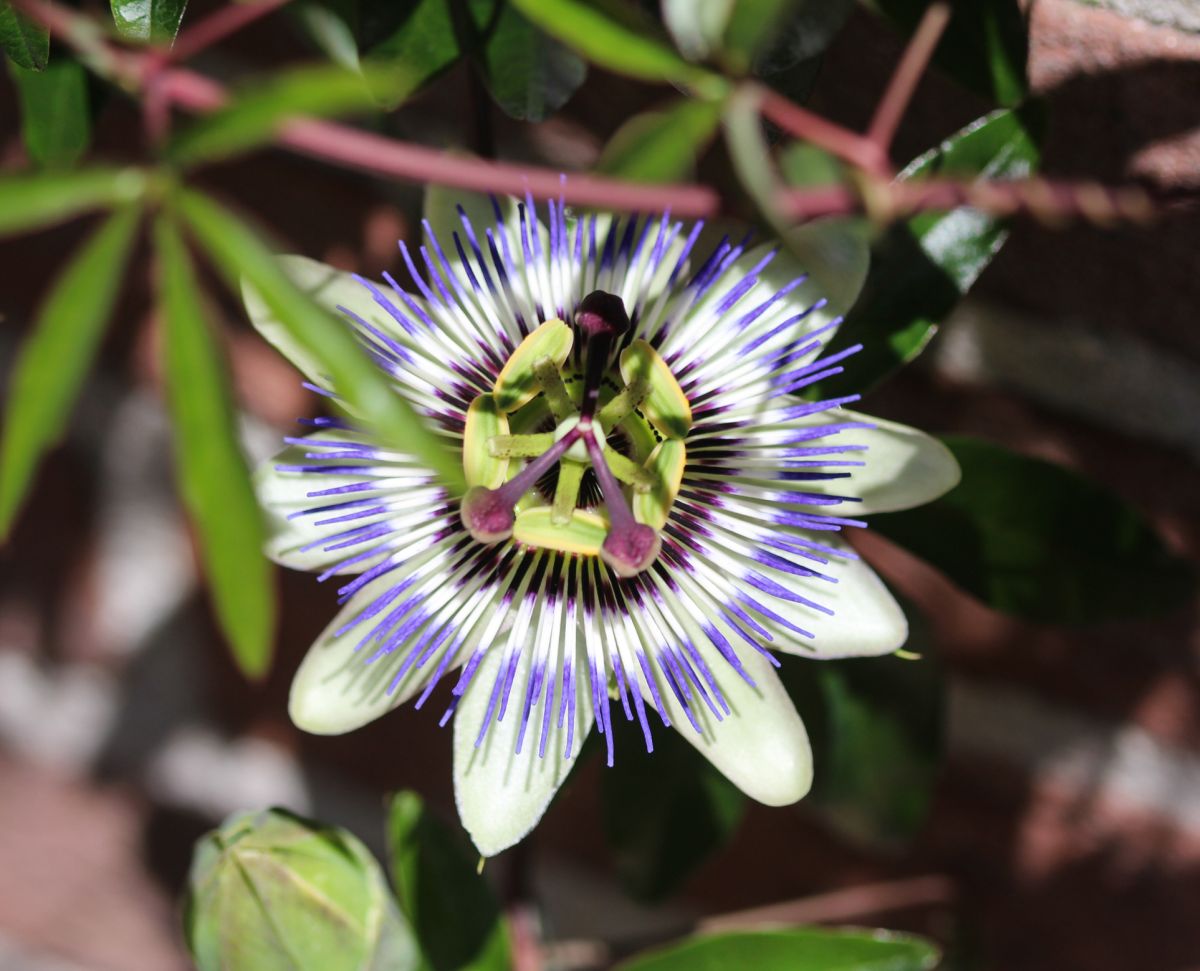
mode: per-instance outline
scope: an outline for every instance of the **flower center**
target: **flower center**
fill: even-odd
[[[497,377],[491,393],[479,395],[469,406],[463,443],[463,462],[469,489],[460,507],[464,525],[478,541],[491,544],[512,538],[521,545],[587,556],[600,556],[620,576],[633,576],[653,565],[661,546],[659,534],[679,489],[686,460],[685,437],[691,424],[690,404],[666,364],[646,341],[634,340],[613,360],[613,349],[630,325],[620,298],[598,290],[581,301],[572,328],[559,319],[545,322],[518,345]],[[570,361],[576,335],[586,340],[582,371]],[[548,477],[554,481],[552,498],[534,488]]]

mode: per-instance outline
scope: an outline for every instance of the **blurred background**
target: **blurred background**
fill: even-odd
[[[333,592],[306,575],[278,573],[282,615],[275,668],[263,685],[248,685],[229,659],[198,581],[192,542],[176,497],[145,274],[134,272],[66,442],[45,465],[12,540],[0,550],[0,968],[4,971],[171,971],[188,968],[175,905],[195,838],[235,808],[276,804],[347,826],[378,850],[385,792],[408,786],[452,813],[449,733],[436,727],[438,707],[400,711],[346,738],[303,737],[286,719],[286,687],[301,655],[334,611]],[[684,931],[702,918],[790,901],[787,918],[918,930],[952,946],[960,968],[1200,970],[1200,613],[1195,602],[1157,619],[1066,627],[1023,623],[990,610],[878,535],[864,536],[860,547],[929,621],[913,646],[937,661],[947,689],[926,699],[932,796],[905,816],[904,838],[838,807],[750,808],[729,843],[701,864],[666,903],[639,904],[623,892],[605,833],[600,759],[586,760],[529,844],[489,865],[497,879],[532,880],[549,934],[623,951]],[[1200,561],[1200,216],[1182,208],[1143,228],[1045,227],[1017,220],[1010,240],[921,360],[871,396],[864,409],[939,433],[970,433],[1084,472],[1140,508],[1174,551]],[[1043,169],[1050,176],[1139,181],[1165,193],[1200,192],[1200,14],[1194,0],[1037,0],[1031,6],[1030,81],[1051,113]],[[200,181],[269,225],[285,249],[370,275],[401,271],[395,240],[417,236],[421,189],[352,175],[278,151],[265,151],[206,171]],[[486,105],[461,64],[390,120],[392,134],[438,146],[486,136],[500,157],[578,170],[592,165],[612,130],[663,93],[593,69],[587,82],[551,121],[516,124]],[[249,330],[235,302],[221,304],[248,450],[265,459],[315,403],[290,367]],[[903,41],[860,10],[827,52],[808,106],[850,125],[865,126]],[[0,382],[52,276],[88,227],[85,222],[0,243]],[[912,158],[988,109],[934,71],[923,82],[897,142],[897,159]],[[292,19],[276,15],[197,61],[198,70],[236,75],[244,65],[295,59],[307,43]],[[96,121],[96,151],[117,160],[135,153],[140,121],[133,103],[110,95]],[[0,76],[0,166],[23,163],[14,89]]]

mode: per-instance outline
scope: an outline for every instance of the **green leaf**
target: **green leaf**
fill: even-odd
[[[637,956],[619,965],[617,971],[814,971],[928,971],[937,965],[940,953],[933,944],[921,938],[884,931],[871,931],[804,928],[792,930],[741,932],[691,938],[657,951]]]
[[[871,527],[937,567],[958,585],[996,610],[1034,621],[1077,624],[1148,615],[1170,609],[1195,594],[1196,574],[1187,562],[1169,552],[1137,510],[1105,488],[1062,467],[1011,452],[987,442],[963,437],[945,439],[962,468],[962,484],[942,498],[917,509],[872,517]]]
[[[483,32],[480,43],[472,47],[473,57],[494,100],[510,117],[533,122],[542,121],[563,105],[583,82],[586,76],[586,65],[575,53],[535,26],[523,15],[507,3],[501,3],[493,16],[489,8],[497,7],[496,0],[477,0],[470,6],[477,11],[482,7],[488,14],[488,21],[480,25]]]
[[[732,839],[744,815],[747,798],[706,759],[673,731],[656,732],[654,753],[646,753],[640,729],[621,719],[613,719],[614,746],[627,754],[602,773],[602,806],[605,829],[620,879],[631,894],[643,900],[660,900],[673,893],[698,866]]]
[[[262,552],[266,537],[262,516],[249,479],[249,469],[238,442],[236,412],[220,351],[204,317],[204,299],[197,286],[190,258],[175,226],[164,217],[157,222],[155,236],[160,278],[161,315],[165,330],[163,345],[167,394],[174,427],[176,467],[183,498],[197,530],[204,567],[219,618],[242,672],[254,679],[265,675],[270,665],[275,619],[275,601],[270,563]]]
[[[49,54],[49,35],[46,29],[32,22],[28,18],[14,10],[6,0],[0,0],[0,47],[16,65],[27,70],[40,71],[47,66]]]
[[[826,396],[865,391],[920,354],[934,335],[938,327],[995,256],[1007,238],[1007,222],[966,206],[946,213],[927,212],[889,228],[874,245],[871,270],[865,289],[828,349],[831,353],[861,342],[865,347],[848,362],[846,372],[822,383],[813,393]],[[1042,118],[1039,106],[1033,104],[1019,111],[1001,110],[979,119],[912,163],[900,174],[901,179],[916,180],[925,175],[969,180],[973,178],[1014,179],[1030,176],[1039,165]]]
[[[70,167],[84,154],[90,141],[91,127],[86,72],[76,60],[57,56],[43,71],[30,71],[10,61],[9,70],[18,89],[21,105],[23,140],[30,157],[40,165],[51,167]]]
[[[664,22],[680,51],[690,60],[703,60],[720,49],[725,28],[732,13],[736,0],[662,0],[661,7]]]
[[[400,99],[410,87],[410,74],[398,68],[367,68],[364,75],[334,65],[302,68],[275,75],[251,88],[220,110],[194,123],[173,140],[168,153],[179,164],[192,164],[224,158],[248,150],[269,140],[282,125],[298,116],[331,115],[374,108],[372,93],[385,92]]]
[[[113,18],[119,34],[128,40],[160,43],[173,41],[177,34],[188,0],[110,0]]]
[[[759,75],[772,75],[792,68],[801,63],[814,61],[826,50],[846,23],[855,7],[855,0],[794,0],[789,6],[788,16],[777,30],[767,37],[753,62],[754,72]]]
[[[776,41],[789,17],[798,6],[797,0],[737,0],[725,27],[723,39],[723,59],[735,73],[743,73],[750,70],[761,54]]]
[[[597,164],[597,171],[632,181],[655,183],[678,181],[692,175],[697,160],[713,136],[720,121],[721,109],[717,103],[687,99],[675,102],[665,110],[648,112],[633,117],[620,127],[606,147]]]
[[[112,207],[134,202],[143,196],[150,182],[145,173],[137,169],[90,168],[72,172],[50,172],[16,175],[0,178],[0,235],[30,231],[62,221],[93,209]]]
[[[666,41],[653,21],[636,8],[619,0],[512,0],[513,4],[530,20],[599,66],[643,80],[676,84],[705,97],[720,97],[729,85],[720,77],[688,63]]]
[[[359,49],[356,31],[358,5],[357,0],[293,0],[288,9],[294,14],[307,34],[334,63],[348,70],[358,70],[360,65]]]
[[[0,539],[8,534],[41,456],[59,440],[116,298],[137,227],[139,211],[131,207],[112,215],[70,260],[41,309],[30,337],[25,341],[15,364],[5,409],[6,419],[0,444]]]
[[[454,64],[460,56],[460,47],[455,31],[453,4],[444,0],[404,0],[397,4],[384,4],[373,11],[373,18],[380,22],[364,24],[362,31],[366,36],[360,47],[364,62],[382,66],[399,65],[407,74],[410,92],[418,89]],[[400,101],[399,97],[376,89],[375,96],[384,107],[395,107]]]
[[[794,187],[811,187],[843,183],[846,177],[845,165],[834,156],[819,147],[803,142],[797,142],[788,146],[780,156],[780,168],[788,184]]]
[[[852,839],[872,845],[897,846],[911,841],[926,818],[943,749],[944,682],[941,667],[928,653],[930,638],[924,618],[909,604],[904,605],[910,624],[905,656],[839,659],[814,663],[785,658],[780,674],[808,728],[817,767],[813,791],[801,808],[816,809],[831,827]],[[908,656],[908,652],[922,654],[919,659]]]
[[[1028,92],[1027,66],[1029,43],[1027,22],[1018,0],[972,0],[954,4],[954,14],[935,54],[934,62],[966,87],[1005,106],[1017,105]],[[867,0],[906,34],[913,31],[932,0]]]
[[[458,458],[394,388],[385,375],[359,347],[349,328],[327,313],[289,279],[276,258],[251,229],[215,201],[192,191],[180,190],[179,207],[195,235],[234,288],[239,287],[243,278],[252,285],[286,330],[305,351],[321,361],[340,395],[340,402],[368,425],[383,441],[419,458],[438,473],[451,491],[460,495],[464,487],[463,472]]]
[[[356,68],[361,64],[404,68],[408,81],[402,93],[406,95],[436,78],[465,55],[470,57],[495,102],[512,117],[539,122],[559,108],[576,91],[586,75],[586,65],[574,53],[533,25],[505,0],[408,0],[360,7],[344,0],[311,0],[297,10],[303,22],[320,47],[342,66]],[[376,89],[377,100],[386,107],[395,107],[400,98]]]
[[[506,971],[510,966],[509,934],[498,903],[465,839],[441,822],[414,792],[406,791],[393,796],[389,810],[388,842],[393,880],[400,906],[417,932],[424,955],[423,968],[429,971]]]
[[[183,913],[184,936],[198,971],[416,971],[419,959],[413,933],[395,906],[380,867],[359,840],[347,831],[304,819],[279,808],[261,812],[236,814],[197,842],[189,874]]]

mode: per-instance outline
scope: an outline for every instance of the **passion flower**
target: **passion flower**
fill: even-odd
[[[544,226],[530,200],[468,204],[439,236],[428,220],[416,254],[400,243],[412,293],[391,277],[369,281],[299,257],[284,258],[292,277],[346,320],[395,387],[460,454],[469,491],[453,496],[416,457],[381,443],[352,416],[319,419],[258,474],[259,491],[275,527],[268,552],[280,563],[339,581],[342,610],[314,644],[294,679],[289,710],[298,727],[323,735],[352,731],[412,697],[420,708],[444,674],[458,670],[443,725],[453,716],[455,788],[462,822],[483,854],[492,855],[520,840],[541,817],[593,726],[604,736],[611,765],[613,715],[637,721],[652,751],[654,720],[678,730],[749,796],[773,806],[797,802],[811,786],[811,754],[805,729],[775,671],[780,653],[813,659],[890,653],[907,639],[906,618],[885,587],[840,536],[866,513],[906,508],[935,498],[957,483],[958,469],[946,448],[918,431],[846,410],[858,396],[807,401],[806,391],[840,370],[856,348],[821,354],[839,322],[793,258],[772,245],[726,239],[698,254],[701,229],[663,217],[572,216],[559,201],[546,204]],[[328,396],[339,395],[249,292],[250,319]]]

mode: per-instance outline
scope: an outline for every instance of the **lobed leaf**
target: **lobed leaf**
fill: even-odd
[[[204,304],[186,248],[174,224],[162,216],[155,228],[167,396],[175,434],[175,462],[182,495],[197,530],[204,568],[220,622],[241,670],[250,678],[263,677],[270,667],[275,621],[275,602],[270,561],[262,554],[266,532],[237,433],[237,415],[220,351],[204,317]]]
[[[86,72],[78,62],[70,58],[57,57],[41,71],[32,71],[10,62],[10,72],[16,85],[21,105],[22,137],[29,156],[40,165],[52,168],[71,167],[86,151],[92,135]]]
[[[0,235],[30,231],[68,219],[93,209],[108,208],[134,202],[143,196],[149,183],[146,173],[136,169],[90,168],[71,172],[46,172],[16,175],[0,178]]]
[[[193,233],[234,288],[244,280],[252,286],[303,352],[321,363],[339,394],[339,403],[368,425],[383,442],[418,457],[430,468],[438,473],[451,491],[459,495],[464,487],[462,465],[436,432],[431,429],[362,350],[348,327],[324,311],[287,276],[278,260],[259,239],[256,233],[215,201],[190,190],[180,190],[178,204]]]
[[[0,443],[0,538],[7,536],[42,456],[59,440],[116,299],[138,223],[139,211],[131,206],[109,217],[67,264],[40,311],[33,330],[17,356],[5,409],[6,419]]]
[[[411,89],[412,75],[399,68],[369,68],[364,76],[337,66],[322,65],[297,69],[276,75],[241,94],[222,109],[195,122],[172,140],[167,152],[176,163],[187,165],[225,158],[269,141],[283,124],[300,116],[335,115],[374,107],[373,92],[385,92],[399,100]]]

